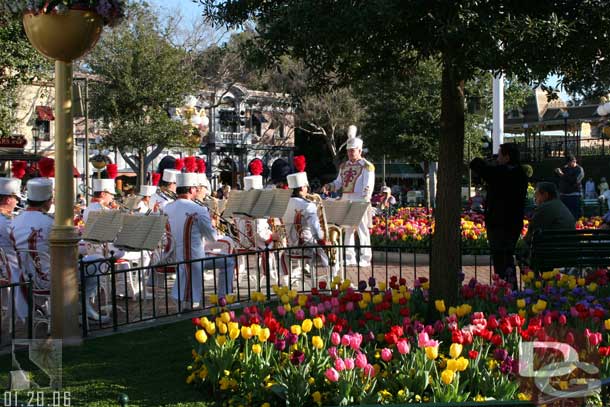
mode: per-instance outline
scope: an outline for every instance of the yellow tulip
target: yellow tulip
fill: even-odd
[[[284,304],[288,304],[289,300],[290,302],[290,297],[289,299],[288,295],[283,295],[280,297],[280,301]]]
[[[217,342],[219,346],[223,346],[226,342],[226,340],[227,340],[225,335],[218,335],[216,338],[216,342]]]
[[[525,299],[517,299],[517,304],[518,308],[525,308],[526,304],[526,303]]]
[[[316,329],[321,329],[324,325],[323,320],[319,317],[317,317],[313,319],[313,324]]]
[[[301,333],[301,326],[299,325],[292,325],[290,328],[291,333],[295,335],[300,335]]]
[[[210,302],[213,304],[218,304],[218,295],[214,294],[211,294],[210,297]]]
[[[246,340],[250,339],[252,336],[252,331],[250,327],[242,326],[241,331],[242,337]]]
[[[262,328],[258,334],[258,338],[260,342],[266,342],[270,335],[270,331],[269,328]]]
[[[321,404],[322,398],[321,392],[317,391],[312,394],[312,398],[315,404]]]
[[[195,337],[198,342],[203,344],[204,343],[207,341],[208,337],[203,329],[200,329],[196,331]]]
[[[441,380],[442,380],[444,384],[448,385],[452,383],[454,378],[454,371],[447,369],[441,373]]]
[[[317,349],[321,349],[324,347],[324,343],[323,339],[319,336],[313,336],[312,339],[312,345]]]
[[[453,359],[448,359],[446,365],[446,367],[448,370],[457,371],[458,364],[457,360]]]
[[[261,326],[257,324],[253,324],[250,326],[252,333],[253,336],[258,336],[259,332],[260,334]]]
[[[233,329],[238,329],[239,331],[239,324],[236,322],[230,322],[229,321],[228,326],[229,331]]]
[[[610,330],[610,319],[608,319],[604,321],[604,323],[606,330]]]
[[[253,344],[252,347],[252,352],[256,354],[260,354],[262,352],[262,348],[260,344]]]
[[[301,328],[304,333],[307,333],[311,331],[313,324],[312,320],[310,319],[306,319],[302,321]]]
[[[220,318],[222,319],[222,322],[227,323],[231,321],[231,317],[229,313],[228,312],[224,312],[220,314]]]
[[[220,320],[218,324],[217,322],[217,328],[219,333],[224,335],[225,334],[227,333],[228,329],[226,324],[221,321]]]
[[[457,360],[457,371],[465,371],[469,364],[469,360],[463,357],[459,357]]]
[[[302,295],[302,294],[298,296],[298,304],[302,307],[304,307],[306,305],[308,297],[306,295]]]
[[[239,337],[240,333],[240,331],[238,328],[234,327],[233,328],[229,328],[228,332],[229,336],[230,339],[234,340]]]
[[[210,322],[205,328],[209,336],[210,335],[214,335],[216,332],[216,327],[214,323],[212,322]]]
[[[461,344],[457,343],[452,343],[450,347],[450,355],[452,358],[457,359],[460,355],[463,349],[463,347]]]
[[[443,313],[446,311],[444,300],[435,300],[435,307],[438,312]]]
[[[429,347],[425,347],[425,352],[427,357],[431,360],[435,360],[438,356],[438,346],[427,346]]]

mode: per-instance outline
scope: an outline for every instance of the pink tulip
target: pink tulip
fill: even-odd
[[[337,307],[339,306],[339,302],[338,298],[334,297],[332,297],[331,300],[331,304],[333,307]]]
[[[355,363],[357,367],[363,369],[367,366],[368,362],[366,355],[363,353],[358,353],[355,360]]]
[[[328,347],[328,352],[331,357],[332,358],[334,359],[338,357],[338,352],[336,347],[330,347],[329,349]]]
[[[567,318],[565,314],[561,314],[558,319],[560,325],[566,325],[567,323]]]
[[[336,358],[334,362],[334,366],[336,370],[340,372],[346,369],[346,366],[342,358]]]
[[[405,355],[403,354],[408,354],[410,351],[410,346],[407,340],[403,339],[400,339],[396,344],[397,349],[400,354]]]
[[[305,316],[305,312],[301,309],[298,309],[295,313],[295,318],[299,321],[300,321],[304,320]]]
[[[355,362],[353,358],[346,358],[344,359],[345,367],[347,370],[351,370],[354,369],[355,365]]]
[[[351,335],[347,334],[343,336],[341,340],[341,344],[344,346],[349,346],[351,338]]]
[[[363,339],[362,335],[360,333],[357,333],[350,335],[350,341],[349,346],[354,350],[359,350],[361,344]]]
[[[352,302],[347,302],[345,306],[347,312],[352,312],[354,309],[354,303]]]
[[[286,315],[286,311],[284,307],[281,305],[280,304],[277,308],[277,312],[279,316],[283,316],[282,317]]]
[[[325,372],[325,376],[329,381],[333,382],[337,382],[339,379],[339,372],[333,368],[328,368]]]
[[[341,342],[341,338],[339,334],[340,333],[334,332],[331,335],[331,342],[334,346],[338,346]]]
[[[392,359],[392,351],[388,348],[383,348],[381,351],[381,357],[383,361],[388,362]]]
[[[374,367],[370,364],[367,364],[364,368],[363,370],[365,375],[370,378],[371,378],[375,376],[375,371]]]

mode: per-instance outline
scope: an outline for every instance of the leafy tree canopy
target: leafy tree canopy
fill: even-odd
[[[103,139],[106,145],[117,148],[132,168],[137,169],[142,179],[145,169],[156,156],[165,148],[172,145],[184,145],[190,140],[188,131],[182,123],[172,120],[169,115],[168,109],[182,105],[185,95],[193,91],[194,83],[191,65],[184,62],[187,57],[185,53],[168,42],[166,30],[162,27],[153,10],[146,5],[133,4],[128,9],[126,22],[106,34],[87,58],[87,65],[91,72],[99,76],[101,80],[91,83],[91,100],[95,114],[109,124],[109,134]],[[128,156],[132,151],[136,151],[140,163],[135,163]],[[155,147],[152,151],[147,151],[149,146]]]

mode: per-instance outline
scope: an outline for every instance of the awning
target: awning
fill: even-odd
[[[387,163],[385,166],[385,174],[386,178],[404,178],[408,179],[423,178],[424,176],[423,171],[420,166],[406,164],[404,163]],[[377,178],[383,177],[383,163],[375,163],[375,174]]]
[[[55,119],[52,108],[48,106],[36,106],[36,111],[38,119],[38,120],[43,121],[51,121]]]
[[[28,153],[9,148],[0,148],[0,161],[11,161],[15,160],[30,161],[39,161],[42,157],[42,156],[30,153]]]

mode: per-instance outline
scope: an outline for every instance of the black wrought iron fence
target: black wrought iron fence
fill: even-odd
[[[32,282],[28,280],[23,282],[13,283],[0,283],[0,347],[9,346],[13,339],[31,339],[36,336],[40,337],[45,336],[49,328],[49,323],[36,325],[46,325],[34,332],[34,322],[46,321],[46,317],[48,310],[43,304],[34,305],[34,299]],[[18,300],[22,302],[19,306],[23,307],[19,313],[17,307]]]
[[[426,282],[429,276],[430,251],[418,247],[386,245],[382,247],[371,246],[355,248],[372,250],[371,260],[367,264],[358,256],[352,264],[346,264],[347,252],[355,246],[277,248],[258,251],[239,251],[233,254],[179,262],[135,266],[114,258],[90,261],[80,261],[82,312],[87,323],[82,324],[83,337],[93,331],[106,330],[117,330],[127,325],[202,312],[216,306],[218,297],[230,303],[247,303],[252,300],[253,293],[260,293],[270,300],[275,294],[272,287],[276,285],[303,292],[309,292],[315,288],[328,289],[332,280],[338,276],[342,280],[349,279],[355,288],[359,282],[373,278],[379,281],[388,281],[393,276],[405,280],[409,286]],[[462,256],[460,279],[476,279],[481,282],[492,282],[492,268],[488,253],[482,249]],[[222,296],[226,291],[230,296]]]

